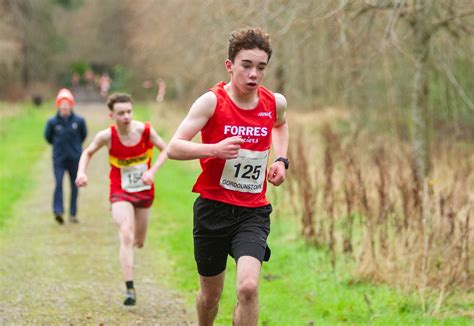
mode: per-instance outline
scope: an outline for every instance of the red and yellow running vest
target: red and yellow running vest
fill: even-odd
[[[146,191],[154,193],[154,185],[145,185],[141,179],[142,174],[150,167],[152,157],[153,145],[150,139],[150,125],[147,121],[140,140],[135,146],[126,146],[121,143],[117,131],[116,126],[111,126],[111,145],[109,151],[109,162],[111,167],[110,172],[110,194],[125,192],[132,193]]]
[[[204,198],[215,200],[234,205],[248,207],[260,207],[269,204],[266,195],[266,184],[267,164],[272,138],[272,129],[276,120],[276,107],[274,94],[262,86],[258,88],[259,101],[255,109],[247,110],[240,109],[232,100],[224,89],[225,82],[220,82],[210,89],[217,96],[217,104],[213,115],[201,131],[202,143],[211,144],[217,143],[226,138],[234,136],[241,136],[244,140],[239,153],[239,157],[235,159],[225,160],[214,157],[200,159],[202,171],[193,188],[193,192],[199,193]]]

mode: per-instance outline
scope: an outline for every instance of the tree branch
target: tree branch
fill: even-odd
[[[360,9],[355,12],[354,19],[364,14],[369,11],[387,11],[391,10],[397,13],[399,18],[407,15],[408,14],[412,13],[415,8],[414,6],[409,6],[405,0],[401,0],[394,2],[388,2],[386,1],[382,3],[373,3],[368,0],[365,0],[363,5]]]
[[[456,19],[472,15],[474,15],[474,9],[470,9],[472,10],[467,10],[459,12],[454,13],[446,17],[442,18],[435,22],[432,26],[432,30],[434,31],[442,27],[446,26],[452,21]]]
[[[438,57],[438,63],[441,68],[444,72],[447,78],[460,97],[469,109],[473,112],[474,112],[474,104],[473,102],[466,93],[450,68],[443,58],[440,58],[440,51],[441,50],[437,49]]]

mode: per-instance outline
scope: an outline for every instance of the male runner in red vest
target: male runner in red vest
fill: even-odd
[[[228,58],[224,63],[230,76],[230,83],[220,82],[195,101],[186,117],[179,126],[168,147],[168,158],[180,160],[200,159],[202,171],[192,191],[200,194],[194,205],[194,253],[200,280],[200,288],[196,300],[199,325],[212,325],[218,310],[218,305],[223,287],[227,256],[232,255],[237,263],[237,295],[238,299],[233,318],[234,325],[257,325],[258,315],[258,284],[262,261],[268,261],[270,254],[266,242],[270,229],[269,217],[272,208],[265,195],[267,181],[278,187],[284,180],[289,163],[287,159],[288,129],[286,118],[287,101],[283,95],[271,92],[261,85],[272,51],[268,35],[261,30],[249,28],[233,32],[229,38]],[[277,158],[267,172],[267,162],[271,145]],[[201,131],[202,144],[190,141]]]
[[[112,216],[118,227],[120,243],[119,256],[127,290],[124,305],[133,305],[137,302],[133,281],[133,246],[143,247],[147,230],[149,211],[154,199],[154,190],[153,179],[156,172],[166,159],[166,144],[149,124],[132,120],[133,110],[131,97],[127,94],[116,93],[109,96],[107,104],[110,110],[110,116],[116,124],[109,128],[101,131],[97,134],[92,142],[84,151],[80,159],[76,182],[77,187],[82,187],[87,185],[86,169],[94,153],[104,146],[109,147],[110,179],[110,199]],[[157,147],[161,152],[153,166],[151,168],[152,152],[153,146]]]

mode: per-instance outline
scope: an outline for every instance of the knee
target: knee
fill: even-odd
[[[239,301],[239,302],[243,302],[247,301],[248,302],[257,299],[258,295],[258,282],[252,279],[248,279],[243,281],[238,285],[237,289],[237,293]]]
[[[133,230],[129,227],[122,227],[120,230],[120,236],[122,244],[126,246],[133,246],[134,242],[134,235]]]
[[[201,290],[198,294],[201,304],[207,309],[211,309],[218,305],[218,304],[220,300],[222,290],[221,292],[220,290],[210,291],[205,293]]]

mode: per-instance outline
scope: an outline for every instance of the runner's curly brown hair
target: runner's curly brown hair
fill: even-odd
[[[268,59],[269,61],[272,54],[272,49],[269,34],[265,32],[259,28],[244,28],[239,30],[233,31],[230,35],[229,40],[228,55],[228,59],[233,62],[236,56],[240,50],[248,50],[257,48],[264,51],[268,54]]]
[[[126,93],[114,93],[110,95],[107,100],[107,105],[110,111],[112,111],[116,103],[128,103],[128,102],[132,103],[132,96]]]

